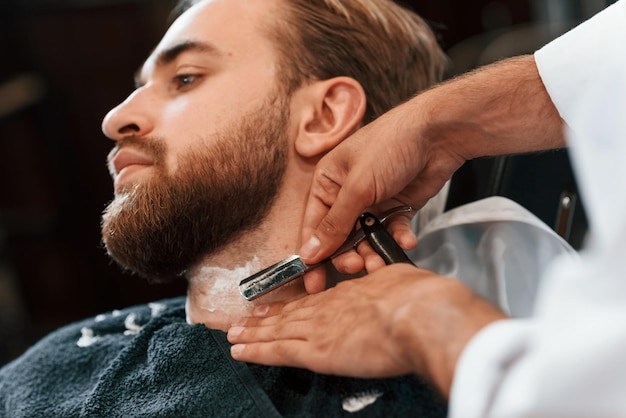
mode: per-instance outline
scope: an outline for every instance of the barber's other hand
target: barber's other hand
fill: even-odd
[[[442,277],[406,264],[393,264],[362,278],[343,282],[332,289],[285,304],[276,304],[257,307],[252,318],[246,318],[233,325],[228,334],[229,341],[234,344],[231,353],[236,360],[273,365],[301,367],[321,373],[360,377],[385,377],[413,373],[419,374],[430,380],[444,396],[448,395],[456,362],[462,350],[470,339],[487,324],[506,317],[502,312],[471,292],[457,280]]]

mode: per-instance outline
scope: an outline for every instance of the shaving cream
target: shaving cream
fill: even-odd
[[[190,317],[191,303],[189,299],[193,299],[193,309],[203,311],[207,313],[225,317],[237,317],[249,314],[255,305],[242,297],[238,288],[239,282],[260,269],[260,262],[256,256],[244,265],[231,270],[218,267],[207,266],[199,268],[189,280],[190,284],[190,293],[187,299],[186,306],[187,322],[192,323]]]

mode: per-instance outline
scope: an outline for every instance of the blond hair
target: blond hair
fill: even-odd
[[[308,80],[323,80],[338,76],[347,76],[356,79],[364,88],[368,103],[364,123],[370,121],[424,89],[441,80],[446,60],[430,27],[416,14],[390,0],[283,0],[286,6],[286,15],[275,23],[276,31],[271,35],[282,53],[282,67],[291,91]]]

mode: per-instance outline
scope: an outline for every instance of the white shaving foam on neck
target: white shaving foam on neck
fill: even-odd
[[[259,259],[255,256],[252,260],[247,262],[245,265],[231,269],[210,266],[202,267],[189,279],[191,284],[195,287],[202,288],[201,303],[195,307],[212,313],[219,311],[223,311],[227,313],[238,312],[244,309],[246,310],[254,306],[251,302],[245,300],[240,294],[238,286],[240,281],[249,276],[257,272],[260,268],[260,264]],[[189,297],[187,300],[187,321],[190,322],[189,317]]]

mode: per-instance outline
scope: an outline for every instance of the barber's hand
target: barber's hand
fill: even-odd
[[[420,123],[415,103],[407,102],[382,116],[345,140],[320,160],[316,168],[304,217],[302,236],[304,244],[298,253],[307,264],[315,264],[328,256],[341,245],[351,231],[359,215],[366,210],[378,214],[394,206],[409,205],[416,209],[420,208],[441,189],[445,183],[466,159],[446,147],[435,146],[426,135],[427,129],[419,132],[416,128]],[[410,216],[397,216],[387,226],[397,243],[406,250],[416,247],[416,239],[410,227]],[[336,268],[343,273],[355,273],[363,268],[364,259],[359,257],[354,251],[337,258],[334,262]],[[324,273],[318,269],[304,276],[308,293],[315,293],[324,289]]]
[[[472,158],[551,149],[565,146],[563,123],[539,76],[533,55],[504,60],[447,81],[418,95],[383,115],[345,140],[320,160],[315,172],[303,223],[302,239],[304,244],[299,253],[306,263],[314,264],[329,256],[345,239],[360,213],[367,210],[376,214],[398,204],[407,204],[419,210],[443,185],[464,162]],[[305,276],[305,284],[310,294],[324,289],[323,276],[318,268]],[[399,230],[392,224],[389,229],[398,243],[404,248],[414,240],[404,224]],[[352,252],[334,263],[338,271],[348,271],[359,264],[358,254]]]
[[[502,312],[471,292],[457,280],[442,277],[406,264],[392,264],[362,278],[344,282],[326,291],[285,304],[276,304],[257,307],[254,313],[256,317],[243,319],[229,329],[228,340],[235,344],[230,352],[236,360],[273,365],[301,367],[322,373],[360,377],[385,377],[413,373],[419,374],[430,380],[444,396],[448,395],[454,369],[460,353],[472,336],[486,325],[505,316]]]

